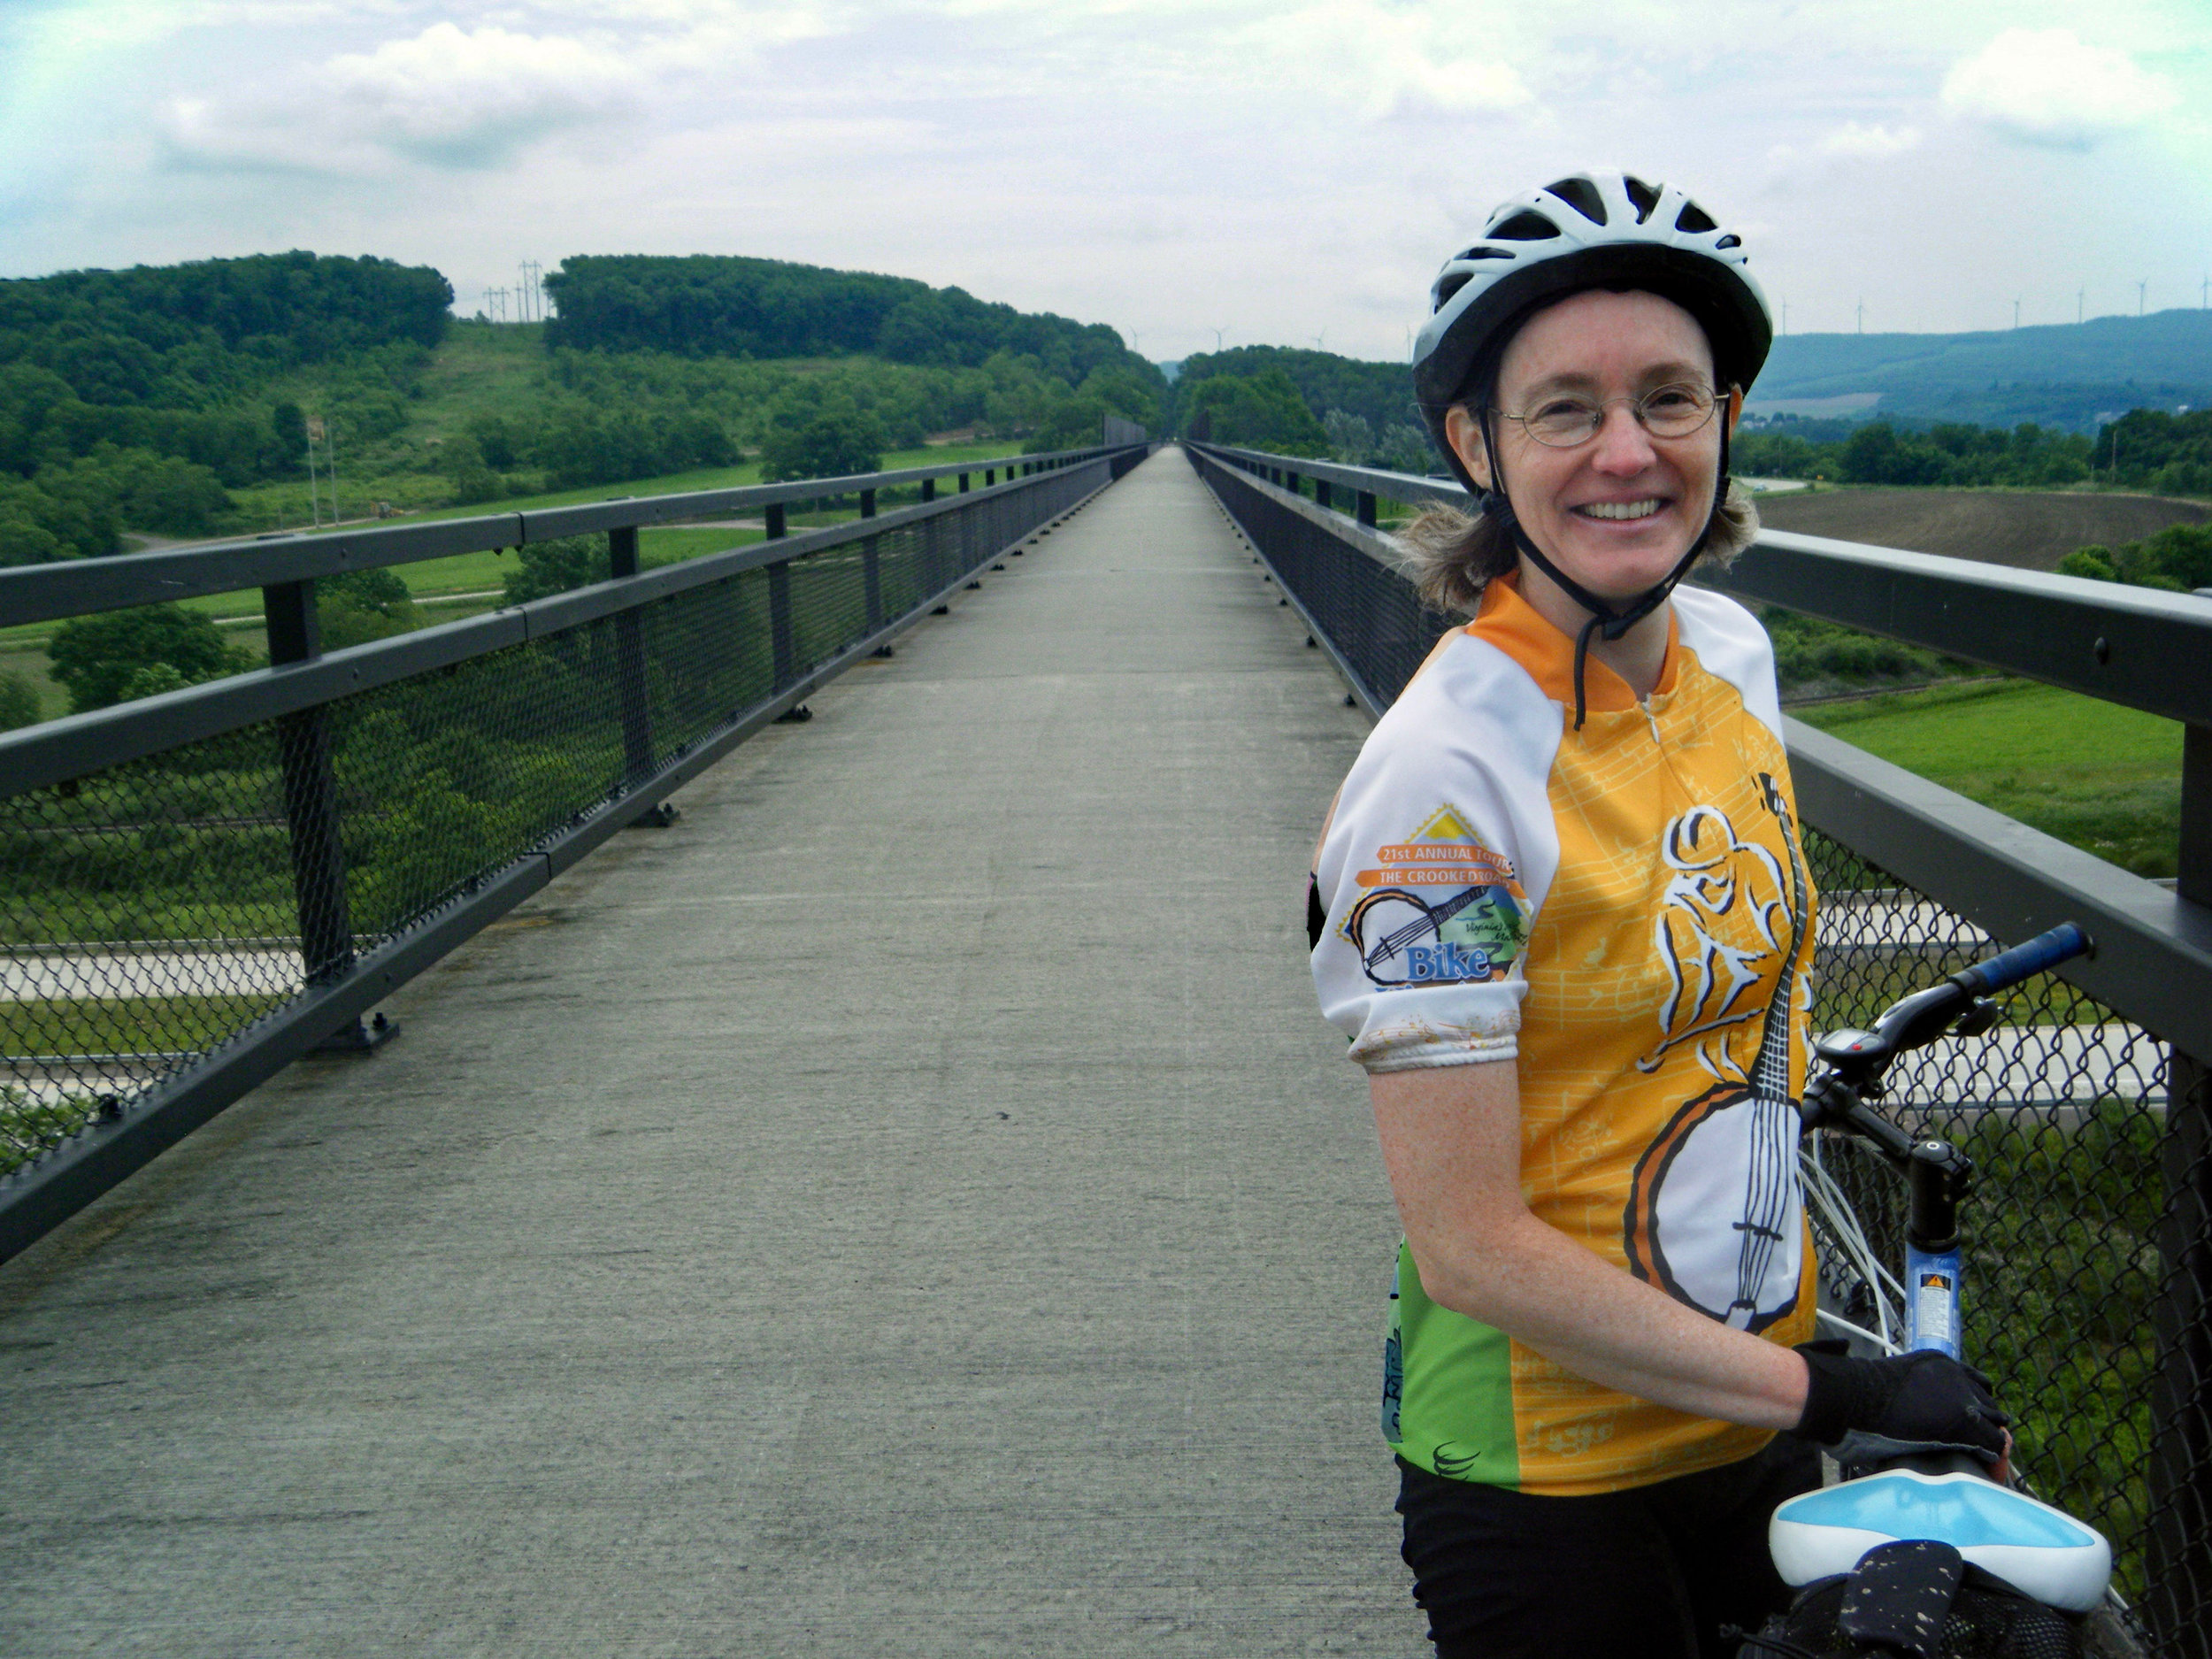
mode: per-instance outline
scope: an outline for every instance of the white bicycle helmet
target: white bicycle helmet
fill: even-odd
[[[1722,418],[1720,462],[1707,524],[1668,578],[1633,599],[1619,604],[1599,597],[1562,572],[1521,526],[1506,495],[1487,409],[1480,411],[1480,431],[1496,488],[1483,490],[1448,441],[1445,419],[1450,406],[1482,391],[1517,327],[1534,311],[1569,295],[1594,288],[1653,292],[1678,304],[1700,324],[1710,344],[1720,392],[1747,390],[1772,344],[1771,320],[1763,295],[1748,272],[1741,242],[1680,189],[1609,170],[1578,173],[1510,198],[1492,211],[1480,238],[1447,260],[1431,288],[1431,313],[1416,342],[1413,367],[1416,396],[1438,449],[1455,475],[1524,554],[1591,614],[1575,643],[1576,728],[1585,722],[1584,665],[1592,634],[1614,641],[1659,606],[1703,552],[1728,487],[1729,418]]]
[[[1606,170],[1580,173],[1513,196],[1493,211],[1479,240],[1447,259],[1431,288],[1431,315],[1419,332],[1413,357],[1417,396],[1441,440],[1442,411],[1464,394],[1477,363],[1498,353],[1521,319],[1549,302],[1592,288],[1646,289],[1674,301],[1698,319],[1711,342],[1719,383],[1748,390],[1770,350],[1773,329],[1765,297],[1750,274],[1740,236],[1724,228],[1681,189]]]

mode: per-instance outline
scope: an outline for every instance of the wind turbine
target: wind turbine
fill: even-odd
[[[1226,331],[1225,326],[1208,326],[1217,336],[1217,353],[1223,349],[1223,344]]]

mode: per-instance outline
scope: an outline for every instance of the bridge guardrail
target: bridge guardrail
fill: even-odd
[[[2098,954],[2031,987],[2011,1006],[2012,1041],[1928,1053],[1893,1073],[1892,1105],[1964,1142],[1982,1170],[1997,1270],[1973,1289],[1980,1306],[2010,1312],[1986,1354],[2044,1494],[2093,1519],[2111,1535],[2154,1650],[2181,1659],[2212,1655],[2212,606],[2199,599],[1768,531],[1725,572],[1700,572],[1701,583],[1940,650],[2185,722],[2180,879],[2170,891],[1786,717],[1785,733],[1822,906],[1816,947],[1815,1025],[1850,1025],[1936,973],[2065,919],[2079,920],[2099,941]],[[1423,609],[1378,523],[1381,503],[1469,504],[1451,481],[1209,444],[1186,443],[1198,469],[1363,707],[1379,716],[1455,619]],[[1844,1153],[1846,1182],[1868,1220],[1895,1232],[1893,1186]]]
[[[0,1260],[13,1254],[294,1059],[319,1047],[373,1042],[361,1018],[375,1003],[626,826],[657,815],[664,796],[906,628],[1150,452],[1140,444],[306,537],[265,540],[0,572],[0,626],[261,586],[272,666],[0,734]],[[586,533],[608,534],[611,580],[469,618],[325,654],[317,634],[316,578]],[[761,509],[769,540],[651,569],[639,568],[640,527]],[[861,518],[787,534],[789,503],[857,495]],[[879,514],[879,492],[915,483],[922,501]]]

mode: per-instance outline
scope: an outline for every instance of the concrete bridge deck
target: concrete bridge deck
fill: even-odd
[[[11,1655],[1410,1654],[1425,1647],[1394,1555],[1394,1479],[1375,1427],[1382,1297],[1395,1231],[1357,1076],[1314,1013],[1302,967],[1299,884],[1316,819],[1363,729],[1177,452],[1160,454],[954,609],[816,699],[811,725],[773,728],[687,790],[674,828],[626,835],[399,997],[406,1034],[370,1061],[300,1064],[0,1272],[0,1647]]]

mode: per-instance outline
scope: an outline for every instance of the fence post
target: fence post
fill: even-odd
[[[765,535],[769,539],[783,538],[787,534],[787,518],[785,503],[769,503],[764,510]]]
[[[305,981],[311,987],[337,979],[351,968],[356,960],[327,707],[319,705],[279,717],[276,722],[288,835]],[[262,590],[269,657],[273,666],[311,661],[321,654],[312,579],[265,586]],[[381,1025],[373,1036],[357,1017],[325,1040],[324,1048],[342,1050],[371,1048],[390,1027]]]
[[[1356,495],[1356,522],[1364,527],[1374,528],[1378,526],[1377,498],[1374,493],[1367,491],[1358,491]]]
[[[2169,1049],[2167,1120],[2160,1153],[2165,1197],[2157,1238],[2163,1275],[2155,1317],[2158,1347],[2149,1468],[2149,1584],[2144,1609],[2163,1659],[2212,1659],[2212,1066],[2205,1056]],[[2212,907],[2212,728],[2185,726],[2177,897]]]
[[[970,493],[970,474],[963,472],[957,475],[957,493]]]
[[[936,488],[937,480],[932,476],[922,480],[920,499],[925,503],[933,502],[936,497]]]
[[[613,618],[616,649],[617,686],[624,743],[626,787],[634,788],[655,770],[641,614],[636,608],[618,612]],[[611,578],[618,580],[636,575],[639,571],[639,529],[634,525],[609,530]]]
[[[877,491],[873,488],[865,488],[859,493],[859,517],[865,518],[877,516]]]
[[[780,560],[767,565],[768,588],[775,691],[780,691],[797,679],[795,642],[793,622],[789,560]]]
[[[1330,484],[1325,480],[1317,478],[1314,481],[1314,497],[1317,504],[1325,509],[1332,508],[1332,489]]]

